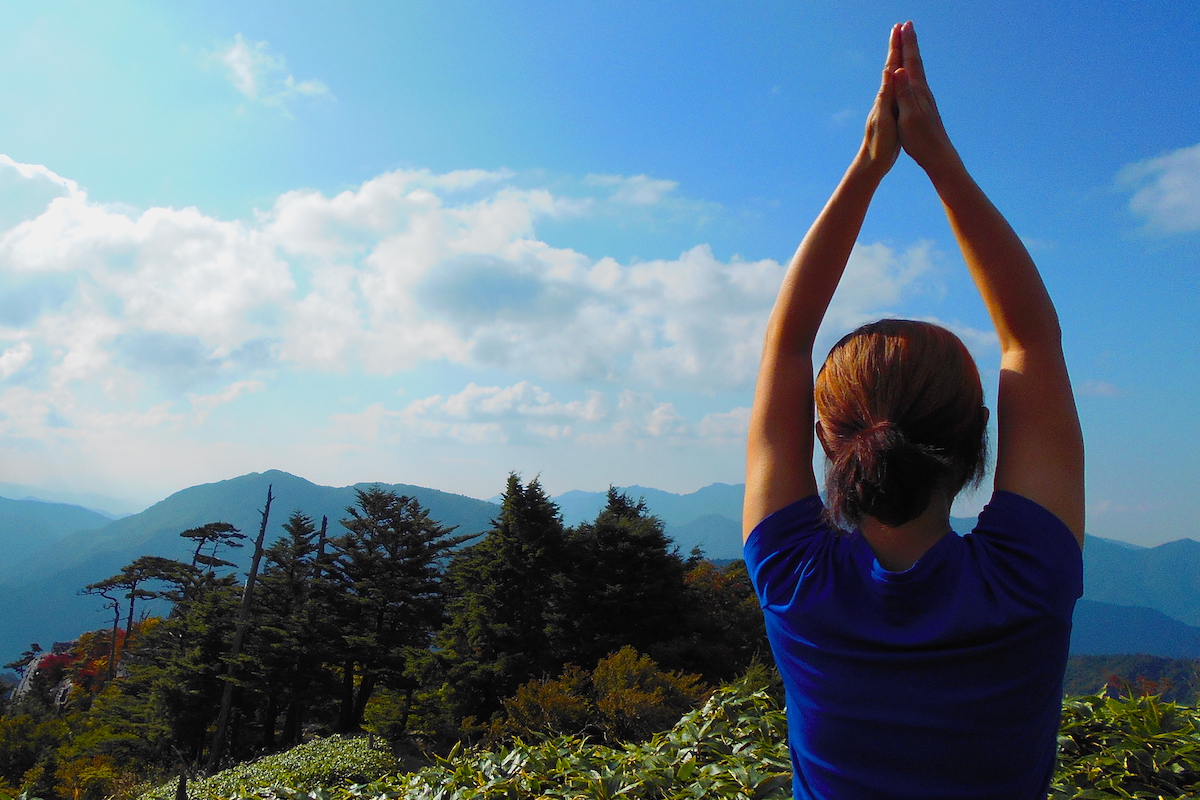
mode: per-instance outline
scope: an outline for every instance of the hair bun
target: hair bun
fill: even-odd
[[[935,448],[915,443],[893,422],[884,419],[856,432],[851,437],[850,447],[844,449],[842,463],[831,465],[843,477],[846,499],[858,515],[867,514],[888,525],[897,526],[911,520],[924,511],[931,499],[933,489],[951,467],[951,460]]]

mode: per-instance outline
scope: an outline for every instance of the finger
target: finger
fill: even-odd
[[[898,112],[896,104],[895,72],[885,70],[879,96],[879,103],[883,112],[894,117]]]
[[[914,27],[912,22],[908,21],[901,27],[902,51],[902,59],[903,67],[908,71],[910,79],[919,83],[926,83],[925,74]]]
[[[889,38],[889,46],[885,70],[892,71],[902,66],[902,49],[901,26],[898,22],[891,30]]]

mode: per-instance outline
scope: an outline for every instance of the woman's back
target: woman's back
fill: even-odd
[[[1083,588],[1080,550],[1069,530],[1052,514],[1020,496],[1000,491],[980,516],[979,527],[968,536],[945,535],[906,572],[885,571],[860,532],[840,532],[826,523],[820,498],[810,497],[778,511],[759,524],[746,544],[747,567],[759,592],[775,657],[785,684],[797,798],[991,798],[1013,800],[1043,797],[1051,777],[1072,609]]]
[[[746,497],[743,519],[747,563],[766,614],[769,638],[788,691],[789,726],[798,798],[1043,797],[1050,778],[1073,605],[1081,590],[1081,552],[1084,522],[1083,443],[1053,305],[1022,242],[970,177],[946,135],[927,85],[912,24],[893,28],[883,80],[858,155],[794,255],[768,325],[748,434]],[[812,346],[876,189],[902,147],[930,176],[995,328],[1001,351],[994,495],[976,533],[962,539],[949,531],[949,508],[957,492],[981,475],[986,411],[971,357],[949,331],[914,333],[921,324],[885,321],[840,341],[817,380],[815,416]],[[811,462],[817,436],[826,451],[828,511],[822,507]],[[958,343],[939,356],[923,345],[906,349],[905,337],[945,338]],[[853,533],[839,534],[830,520],[857,527]]]

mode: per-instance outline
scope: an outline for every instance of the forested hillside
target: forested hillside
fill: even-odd
[[[547,731],[584,732],[614,741],[644,738],[702,701],[712,686],[737,675],[766,653],[760,612],[740,561],[721,570],[702,558],[683,559],[644,504],[612,490],[596,518],[568,528],[537,482],[524,483],[512,476],[486,536],[478,539],[444,526],[417,500],[377,486],[358,490],[354,506],[328,524],[300,512],[283,512],[282,535],[266,542],[249,579],[242,581],[231,554],[255,552],[255,535],[269,529],[265,491],[259,499],[259,525],[237,527],[218,520],[176,532],[178,558],[143,553],[79,589],[108,623],[51,653],[33,646],[8,666],[21,672],[22,684],[0,725],[0,786],[58,798],[95,798],[125,790],[142,776],[180,767],[204,771],[299,743],[309,736],[372,730],[397,746],[416,741],[437,752],[457,742],[497,742]]]
[[[268,542],[284,534],[283,525],[292,511],[300,510],[318,523],[325,516],[335,525],[356,501],[356,490],[376,484],[345,487],[321,486],[284,472],[273,470],[181,490],[139,514],[113,521],[76,507],[18,501],[4,501],[22,505],[27,514],[38,511],[38,527],[15,526],[7,539],[20,542],[25,554],[0,568],[0,639],[0,657],[7,662],[33,641],[45,644],[73,639],[83,631],[105,624],[95,604],[77,594],[80,588],[110,575],[139,556],[150,555],[182,560],[188,553],[188,546],[179,536],[179,532],[215,521],[227,522],[245,532],[257,531],[260,508],[269,485],[273,486],[276,503],[267,534]],[[418,499],[438,520],[464,534],[485,531],[499,509],[495,504],[422,487],[379,484],[382,488]],[[86,521],[100,523],[48,535],[45,513],[53,508],[86,515]],[[244,549],[230,551],[229,558],[242,572],[250,566],[250,552]]]

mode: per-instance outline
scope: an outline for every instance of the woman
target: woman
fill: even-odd
[[[770,642],[786,686],[795,798],[1045,798],[1052,773],[1071,614],[1082,589],[1083,445],[1054,307],[1022,242],[968,174],[946,134],[926,82],[912,22],[892,29],[886,68],[860,151],[792,259],[769,323],[750,424],[744,521],[746,560],[764,609]],[[953,535],[948,515],[954,496],[984,473],[986,416],[977,369],[961,342],[942,327],[887,319],[854,332],[836,345],[813,386],[813,343],[876,188],[902,149],[924,169],[937,191],[998,335],[1002,355],[998,393],[995,492],[972,535]],[[815,433],[827,455],[826,510],[811,466]]]

